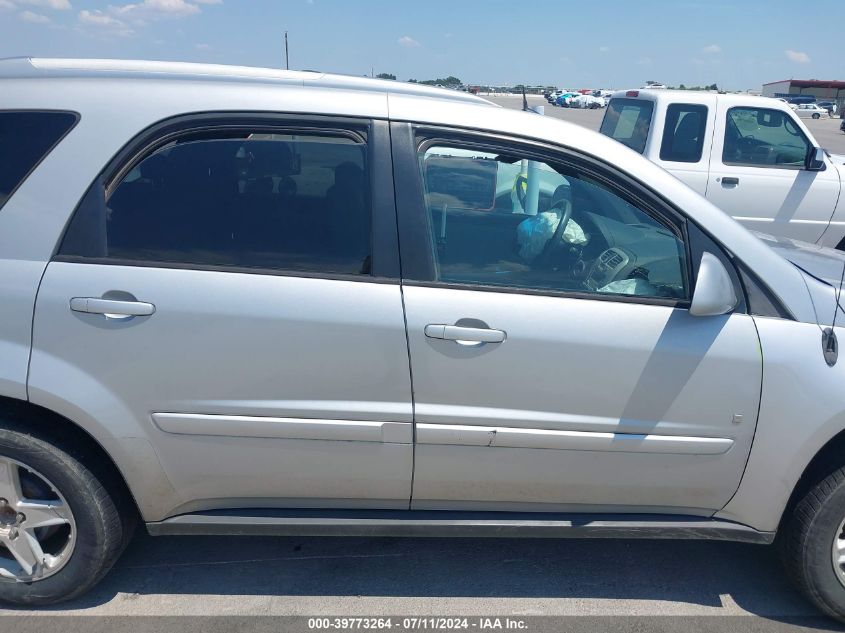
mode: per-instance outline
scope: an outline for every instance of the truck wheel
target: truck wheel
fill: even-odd
[[[125,537],[134,522],[118,510],[118,506],[92,471],[68,451],[29,433],[19,425],[0,422],[0,601],[20,605],[44,605],[74,598],[84,594],[107,573],[125,546]]]
[[[824,613],[845,623],[845,468],[839,468],[808,491],[795,507],[785,529],[782,552],[787,571],[798,588]]]

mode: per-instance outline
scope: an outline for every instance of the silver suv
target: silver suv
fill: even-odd
[[[754,236],[668,173],[613,140],[560,121],[500,108],[470,95],[400,83],[300,72],[145,62],[17,59],[0,61],[0,599],[17,604],[44,604],[80,596],[108,572],[140,519],[152,534],[279,534],[707,538],[767,544],[781,539],[789,572],[822,610],[838,618],[845,614],[845,365],[838,364],[837,316],[845,256],[825,249]]]

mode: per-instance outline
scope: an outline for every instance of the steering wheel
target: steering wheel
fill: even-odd
[[[546,265],[550,262],[551,256],[558,246],[562,241],[562,236],[566,226],[569,222],[572,215],[572,203],[566,199],[560,202],[563,207],[561,210],[561,216],[558,224],[552,236],[547,242],[539,258],[542,263]]]

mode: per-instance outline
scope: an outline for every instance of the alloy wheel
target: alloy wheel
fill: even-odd
[[[31,582],[42,580],[58,572],[70,559],[75,543],[76,527],[73,515],[67,502],[49,480],[31,467],[7,457],[0,457],[0,581]]]

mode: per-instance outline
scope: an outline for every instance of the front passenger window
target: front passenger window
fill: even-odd
[[[783,111],[749,107],[735,107],[728,111],[723,153],[723,163],[727,165],[745,165],[761,167],[790,168],[802,168],[810,149],[810,143],[792,119]]]
[[[570,167],[529,160],[518,155],[505,155],[459,147],[433,146],[419,154],[438,280],[453,283],[609,295],[621,295],[682,300],[687,298],[685,249],[675,230],[659,221],[605,185]]]

